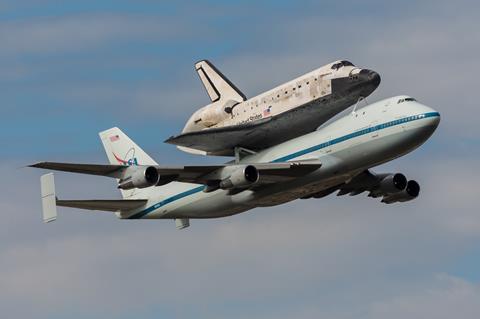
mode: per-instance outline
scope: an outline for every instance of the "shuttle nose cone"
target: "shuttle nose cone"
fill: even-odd
[[[362,69],[359,73],[359,77],[366,82],[368,82],[372,84],[375,88],[380,84],[381,80],[380,76],[377,72],[370,70],[366,69]]]

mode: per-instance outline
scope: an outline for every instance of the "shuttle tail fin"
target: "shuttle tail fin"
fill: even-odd
[[[245,95],[231,82],[210,62],[207,60],[203,60],[195,63],[195,68],[210,98],[213,103],[221,99],[226,101],[229,100],[233,100],[238,102],[245,101],[246,99]]]

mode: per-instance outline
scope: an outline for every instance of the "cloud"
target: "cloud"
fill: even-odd
[[[394,319],[399,318],[428,318],[445,319],[454,317],[457,318],[476,318],[480,312],[480,305],[478,301],[480,297],[480,286],[458,278],[444,274],[437,276],[434,287],[427,287],[419,291],[414,291],[404,295],[396,297],[390,300],[376,303],[372,306],[370,318],[390,318]]]
[[[100,15],[81,15],[65,17],[36,19],[34,20],[2,22],[0,26],[0,40],[3,44],[0,50],[0,56],[24,54],[48,55],[59,55],[68,52],[82,51],[100,47],[107,47],[115,41],[158,41],[172,38],[173,34],[168,30],[171,20],[167,18],[157,19],[132,15],[117,15],[109,14]],[[185,29],[179,24],[175,33],[175,37],[181,37]]]
[[[193,220],[191,228],[185,231],[176,231],[172,221],[119,221],[111,214],[83,212],[61,208],[59,220],[54,224],[40,225],[38,186],[29,182],[35,179],[36,171],[27,171],[17,180],[12,178],[8,166],[1,168],[4,179],[14,181],[1,197],[2,209],[6,214],[0,232],[6,235],[9,227],[15,227],[19,240],[7,235],[0,245],[0,305],[15,315],[34,317],[39,313],[46,316],[74,311],[79,313],[88,308],[91,315],[109,317],[134,313],[156,305],[164,312],[180,313],[188,316],[197,313],[204,317],[221,317],[244,305],[249,305],[252,317],[284,317],[298,313],[300,318],[310,318],[315,312],[329,318],[349,318],[360,312],[382,313],[394,299],[431,289],[431,269],[447,268],[480,234],[474,227],[468,231],[455,225],[457,221],[476,218],[468,208],[475,204],[474,198],[463,190],[475,189],[475,178],[465,179],[462,188],[439,187],[445,166],[470,167],[462,159],[432,166],[414,159],[403,160],[402,171],[422,181],[422,196],[414,202],[393,206],[387,206],[364,196],[338,198],[334,196],[320,200],[297,201],[269,209],[261,209],[229,218],[214,220]],[[109,181],[76,175],[57,174],[57,185],[60,198],[115,198]],[[349,309],[342,308],[342,298],[350,298]],[[25,190],[21,197],[30,199],[18,202],[17,189]],[[468,170],[456,170],[458,176],[467,176]],[[238,318],[242,317],[246,310],[239,310]],[[27,301],[29,308],[19,307]],[[303,302],[295,301],[300,295]],[[415,166],[424,168],[417,172]]]
[[[405,9],[404,2],[391,10],[371,4],[366,10],[309,5],[286,8],[232,11],[227,5],[205,16],[198,6],[191,12],[202,12],[202,19],[159,18],[156,14],[98,14],[64,15],[57,18],[36,18],[0,23],[1,54],[3,73],[5,115],[1,142],[5,155],[0,171],[5,186],[0,195],[0,308],[11,317],[49,318],[75,314],[80,317],[136,317],[259,318],[312,318],[443,317],[478,317],[478,284],[456,275],[455,267],[480,241],[480,220],[476,209],[477,165],[474,85],[476,81],[472,67],[476,60],[475,9],[456,3],[453,11],[445,1]],[[384,81],[369,101],[406,92],[437,108],[444,115],[438,131],[424,147],[377,170],[403,173],[421,182],[421,197],[410,203],[387,206],[364,196],[297,201],[276,207],[257,209],[237,216],[213,220],[193,220],[189,230],[176,232],[172,221],[118,221],[113,215],[60,208],[59,220],[46,226],[40,223],[39,171],[12,169],[41,156],[49,159],[102,162],[103,155],[95,131],[101,126],[123,124],[127,133],[152,150],[162,163],[222,161],[188,156],[159,145],[159,135],[171,135],[176,124],[180,129],[190,112],[208,101],[190,63],[199,58],[209,58],[250,97],[341,56],[381,72]],[[59,198],[118,198],[111,179],[59,173],[56,180]],[[134,43],[139,51],[120,50],[131,48]]]
[[[436,2],[434,6],[423,3],[416,5],[414,13],[404,14],[392,14],[394,9],[372,19],[356,14],[340,19],[335,15],[320,18],[314,14],[306,14],[303,19],[286,18],[285,23],[274,24],[264,29],[257,30],[258,38],[269,38],[268,42],[260,41],[254,50],[250,50],[248,46],[225,58],[224,64],[229,67],[232,80],[241,88],[245,88],[247,95],[256,94],[334,60],[345,58],[362,67],[374,69],[382,75],[382,82],[379,87],[367,101],[371,102],[400,94],[410,94],[422,102],[435,108],[443,115],[441,129],[447,131],[446,138],[465,138],[477,140],[477,125],[474,117],[464,114],[477,114],[476,99],[469,92],[475,91],[476,75],[471,66],[477,64],[476,52],[480,49],[480,34],[475,32],[477,23],[475,15],[469,10],[454,8],[447,2]]]

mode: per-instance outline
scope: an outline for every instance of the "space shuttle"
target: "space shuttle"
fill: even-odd
[[[326,65],[249,99],[208,60],[203,60],[195,64],[195,68],[205,88],[211,103],[194,112],[187,122],[181,134],[169,138],[164,142],[176,145],[180,150],[194,154],[204,155],[235,156],[237,151],[241,150],[253,153],[313,131],[337,114],[371,94],[380,85],[380,75],[374,71],[358,67],[346,60],[339,60]]]

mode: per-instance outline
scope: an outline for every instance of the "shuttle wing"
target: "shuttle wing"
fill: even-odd
[[[199,131],[184,133],[176,136],[172,136],[165,141],[167,143],[185,147],[196,150],[204,151],[208,155],[221,155],[230,156],[234,154],[234,147],[244,147],[248,149],[255,150],[265,149],[276,142],[266,138],[270,132],[269,127],[265,126],[266,123],[272,121],[272,118],[266,118],[250,123],[227,127],[206,129]],[[281,138],[281,132],[276,135]]]
[[[311,108],[315,114],[307,113],[302,113],[305,107],[299,107],[278,115],[257,120],[243,124],[201,130],[184,133],[169,138],[164,142],[194,150],[205,152],[205,155],[210,155],[233,156],[235,147],[241,147],[256,151],[264,149],[281,143],[304,134],[312,132],[320,125],[328,120],[334,115],[331,110],[322,108]],[[303,117],[323,117],[314,121],[302,120]],[[297,123],[302,121],[302,125],[292,125],[292,123]]]

